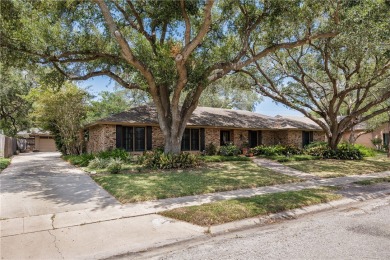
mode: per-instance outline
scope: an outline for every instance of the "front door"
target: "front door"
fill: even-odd
[[[258,132],[256,131],[249,131],[249,144],[250,148],[253,148],[257,146],[258,142]]]
[[[313,132],[309,131],[302,131],[302,147],[304,147],[312,142],[313,142]]]
[[[222,146],[228,144],[230,141],[230,131],[226,131],[222,130],[220,132],[220,145]]]

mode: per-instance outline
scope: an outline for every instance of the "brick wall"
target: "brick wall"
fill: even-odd
[[[114,125],[98,125],[89,129],[89,141],[88,139],[86,146],[88,154],[89,153],[94,153],[106,150],[113,149],[116,147],[116,126]]]
[[[94,153],[105,150],[116,148],[116,125],[97,125],[89,129],[89,140],[86,145],[87,152]],[[262,130],[262,145],[273,145],[277,144],[288,145],[293,145],[298,147],[302,147],[302,131],[298,130],[282,130],[278,131],[266,130]],[[220,143],[220,129],[212,128],[205,128],[205,145],[212,143],[219,147]],[[231,131],[231,139],[237,147],[241,147],[244,142],[248,142],[248,130],[240,130],[236,129]],[[152,129],[152,147],[155,148],[164,146],[164,137],[160,128],[155,125]],[[313,132],[313,141],[324,141],[325,137],[324,133],[320,131]]]
[[[233,136],[232,140],[234,144],[235,145],[239,148],[241,148],[242,144],[245,142],[249,143],[248,142],[248,130],[239,130],[235,129],[234,131],[233,129]]]
[[[326,137],[325,132],[321,131],[314,131],[313,134],[313,140],[314,142],[318,142],[322,141],[320,142],[326,141]]]
[[[262,138],[261,143],[264,145],[274,145],[275,143],[275,135],[276,131],[264,130],[260,132],[262,132]]]
[[[165,141],[162,130],[158,127],[152,127],[152,147],[153,149],[159,147],[163,147],[165,142]]]
[[[220,146],[220,129],[209,128],[205,128],[205,144],[206,146],[212,143],[218,147]]]

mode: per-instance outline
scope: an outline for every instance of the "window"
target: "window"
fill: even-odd
[[[182,139],[181,148],[184,151],[199,151],[200,149],[200,129],[196,129],[188,128],[189,129],[185,129]]]
[[[389,143],[390,139],[389,141],[389,133],[383,133],[383,145],[384,147],[388,147]]]
[[[250,148],[253,148],[257,146],[262,144],[262,132],[260,131],[249,131],[249,144]]]
[[[144,151],[145,149],[146,137],[145,132],[145,127],[123,127],[122,142],[122,148],[123,148],[127,151]]]
[[[229,143],[230,143],[231,139],[230,138],[230,131],[225,131],[221,130],[220,133],[220,144],[221,146],[226,145]]]
[[[302,147],[304,147],[312,142],[313,142],[313,132],[311,131],[302,131]]]

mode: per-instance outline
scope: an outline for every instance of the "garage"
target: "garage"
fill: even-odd
[[[50,136],[36,136],[35,139],[35,149],[41,152],[52,152],[56,151],[56,148],[54,138]]]

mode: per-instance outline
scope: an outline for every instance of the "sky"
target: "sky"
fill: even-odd
[[[283,105],[279,103],[273,102],[271,98],[264,97],[262,102],[258,104],[255,108],[255,112],[266,115],[271,116],[281,115],[290,116],[304,116],[300,112],[290,109]],[[110,81],[109,77],[100,76],[102,77],[97,77],[84,81],[79,81],[78,84],[81,87],[88,90],[92,94],[96,96],[102,91],[114,91],[114,82]]]

